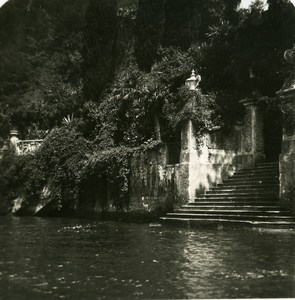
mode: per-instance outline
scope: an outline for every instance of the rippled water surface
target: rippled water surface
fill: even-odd
[[[32,218],[0,217],[0,299],[97,299],[122,298],[126,299],[151,298],[228,298],[295,297],[295,230],[211,229],[186,229],[174,227],[150,228],[148,224],[133,224],[109,222],[100,223],[93,220],[78,219]]]

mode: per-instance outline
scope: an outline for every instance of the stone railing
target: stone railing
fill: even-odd
[[[10,139],[9,148],[14,151],[16,155],[25,155],[36,151],[41,145],[43,141],[43,139],[25,140],[20,140],[18,137],[18,131],[14,129],[10,131]]]
[[[43,141],[42,139],[37,139],[35,140],[18,140],[15,144],[15,148],[17,155],[25,155],[29,153],[35,152],[41,145]]]

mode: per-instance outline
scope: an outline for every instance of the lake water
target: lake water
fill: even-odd
[[[150,228],[148,224],[137,224],[114,222],[101,222],[83,219],[35,218],[0,217],[0,299],[99,299],[120,298],[124,299],[169,298],[228,298],[295,297],[295,231],[291,230],[215,229],[186,229],[174,227]]]

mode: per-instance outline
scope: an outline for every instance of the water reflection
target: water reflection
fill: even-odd
[[[156,298],[233,298],[295,297],[294,242],[295,230],[271,230],[229,229],[217,230],[209,229],[187,230],[174,227],[151,228],[147,225],[116,223],[102,223],[89,220],[67,219],[52,219],[1,217],[0,225],[0,299],[33,299],[48,298],[89,299],[120,298],[125,299]]]

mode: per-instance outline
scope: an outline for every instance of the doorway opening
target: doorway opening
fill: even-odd
[[[168,151],[168,164],[176,164],[180,163],[181,145],[181,132],[180,128],[178,129],[177,129],[175,133],[169,137],[169,139],[167,143]]]
[[[265,154],[266,158],[265,159],[266,162],[275,162],[279,160],[279,156],[281,152],[282,140],[282,114],[279,108],[270,108],[266,110],[264,124],[264,134]]]

